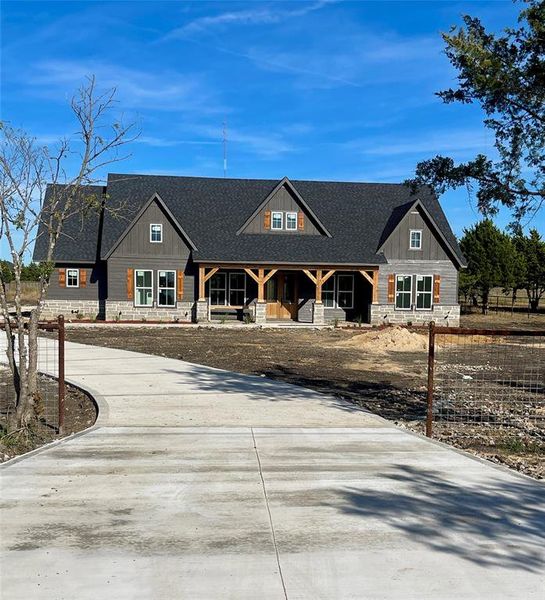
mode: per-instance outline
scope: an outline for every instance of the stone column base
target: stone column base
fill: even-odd
[[[313,306],[313,318],[312,323],[318,325],[325,325],[325,314],[324,307],[323,303],[317,303],[315,302]]]
[[[255,323],[258,324],[262,324],[266,323],[266,306],[267,306],[265,302],[257,302],[255,305]]]
[[[208,300],[199,300],[195,302],[195,322],[207,322],[210,320],[209,309],[209,305]]]

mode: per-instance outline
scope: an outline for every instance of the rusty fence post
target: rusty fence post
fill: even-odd
[[[429,335],[428,358],[428,368],[427,391],[427,407],[426,430],[426,437],[432,437],[433,413],[433,396],[434,376],[435,354],[435,322],[431,321],[429,325]]]
[[[65,409],[65,329],[64,316],[59,314],[57,321],[58,325],[58,424],[59,434],[64,434]]]

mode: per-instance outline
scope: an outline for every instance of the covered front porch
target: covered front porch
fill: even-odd
[[[258,323],[277,322],[296,322],[320,325],[337,322],[352,321],[363,323],[370,322],[370,305],[378,302],[378,266],[330,265],[296,265],[284,264],[270,265],[226,264],[198,264],[198,299],[196,305],[196,320],[203,321],[235,319]]]

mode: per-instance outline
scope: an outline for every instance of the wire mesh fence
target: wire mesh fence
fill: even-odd
[[[460,423],[515,428],[527,431],[537,429],[545,434],[545,331],[507,330],[489,330],[454,328],[437,328],[431,323],[430,330],[428,372],[428,397],[427,434],[431,437],[433,423]]]
[[[64,368],[64,320],[60,318],[56,323],[44,323],[39,325],[39,333],[46,331],[54,333],[46,336],[39,335],[37,363],[38,374],[37,381],[37,390],[34,400],[34,409],[37,417],[43,425],[58,432],[62,432],[64,421],[64,403],[65,391]],[[0,360],[0,415],[3,422],[7,422],[11,413],[16,410],[17,400],[16,387],[12,372],[4,359],[6,355],[4,350],[1,362]],[[2,340],[0,347],[6,348],[7,340],[4,323],[0,323],[0,333]],[[15,331],[15,341],[17,336]]]

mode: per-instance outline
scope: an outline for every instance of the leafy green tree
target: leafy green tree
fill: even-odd
[[[521,256],[525,266],[522,279],[520,283],[520,288],[526,290],[532,312],[538,311],[540,301],[545,293],[545,242],[536,229],[531,229],[528,236],[524,236],[519,229],[514,236],[514,244],[518,252]]]
[[[442,34],[446,47],[446,55],[458,72],[458,87],[442,91],[437,94],[445,103],[479,104],[485,114],[484,125],[494,134],[497,156],[493,158],[480,154],[468,162],[456,164],[452,158],[439,155],[417,164],[415,178],[409,182],[414,188],[427,182],[439,195],[449,188],[465,187],[475,189],[479,208],[486,215],[494,214],[501,204],[510,207],[516,223],[524,216],[534,214],[541,208],[545,199],[545,0],[524,0],[517,27],[505,29],[502,35],[487,32],[480,20],[467,15],[463,17],[464,25],[452,28],[449,33]]]
[[[512,289],[516,279],[515,275],[518,259],[516,250],[509,236],[498,229],[491,220],[486,219],[470,228],[464,230],[464,234],[460,242],[460,246],[468,263],[467,276],[473,278],[475,288],[478,292],[482,299],[482,311],[486,314],[488,307],[490,290],[495,287],[502,287],[506,289]]]
[[[4,260],[0,260],[0,278],[7,283],[10,283],[14,278],[13,269],[13,265],[7,261]]]
[[[42,270],[38,264],[34,263],[30,263],[22,267],[21,272],[21,281],[30,281],[39,282],[42,274]]]

